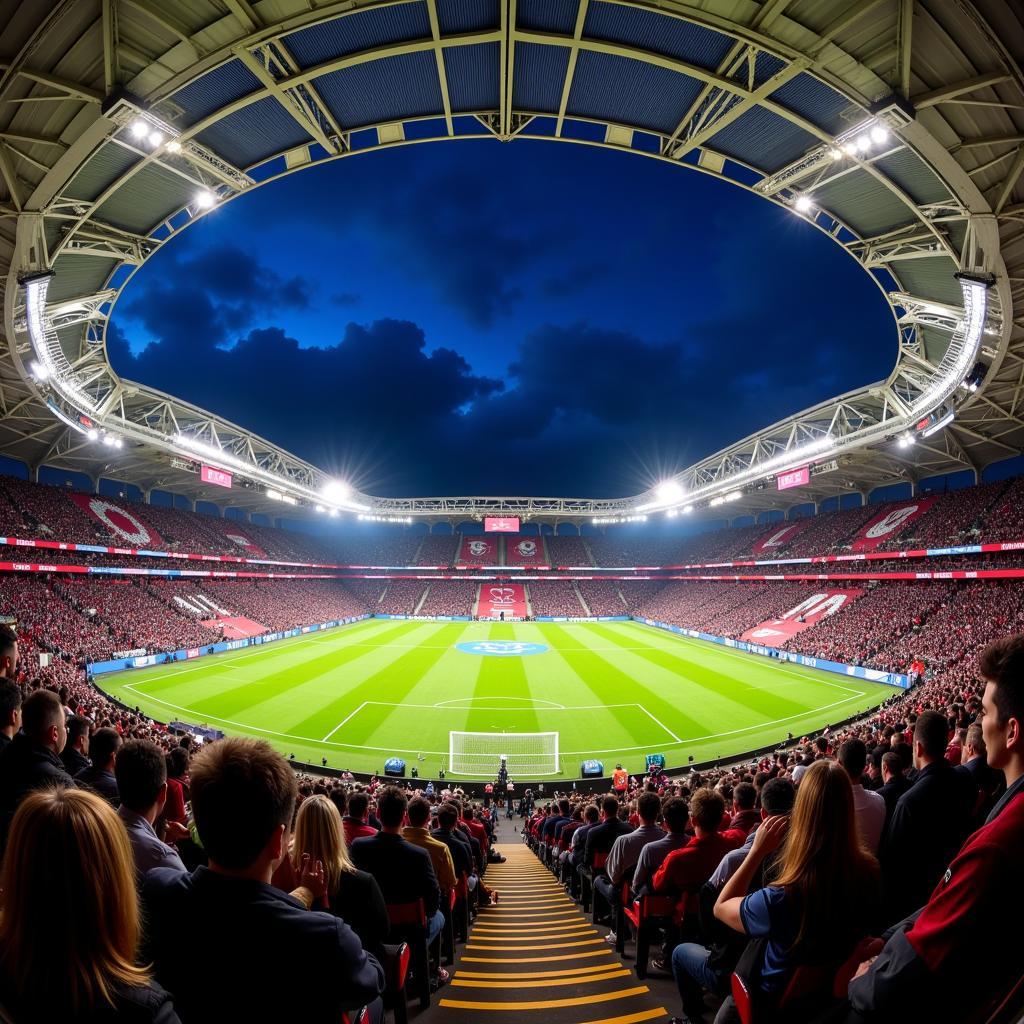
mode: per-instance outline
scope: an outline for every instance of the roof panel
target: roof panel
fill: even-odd
[[[196,190],[195,186],[177,174],[156,164],[150,164],[120,184],[116,192],[97,209],[97,218],[122,229],[138,233],[147,233],[169,215],[187,204]]]
[[[760,50],[756,55],[755,65],[754,84],[755,88],[761,85],[786,66],[787,62],[774,55]],[[746,74],[745,68],[743,74],[744,78]]]
[[[410,40],[430,38],[431,34],[427,5],[420,0],[413,2],[378,7],[347,15],[302,29],[283,38],[295,60],[305,69],[342,56]]]
[[[517,43],[515,47],[515,62],[513,82],[513,103],[517,110],[530,112],[555,113],[559,110],[560,99],[569,59],[569,51],[567,47]]]
[[[499,0],[438,0],[437,6],[439,25],[442,34],[482,31],[500,27],[500,15]]]
[[[282,106],[275,97],[266,97],[239,110],[215,123],[198,135],[198,140],[239,168],[246,168],[274,154],[309,142],[311,137]]]
[[[258,79],[240,60],[234,59],[216,68],[179,90],[159,105],[163,109],[170,103],[180,108],[183,114],[171,118],[177,123],[187,126],[194,124],[230,103],[261,88]]]
[[[832,135],[838,135],[855,124],[864,113],[843,95],[807,73],[801,73],[773,92],[770,99],[810,121]]]
[[[142,158],[138,154],[114,142],[108,142],[93,154],[64,190],[63,195],[74,199],[93,200],[102,193],[125,172]]]
[[[320,95],[343,127],[351,128],[442,112],[443,105],[434,52],[415,52],[370,62],[339,70],[317,78],[315,84]]]
[[[499,103],[500,65],[501,54],[500,45],[496,42],[469,46],[447,47],[444,51],[445,70],[452,110],[457,112],[497,110]]]
[[[863,169],[858,169],[818,188],[814,194],[814,201],[824,209],[833,213],[863,237],[872,237],[915,222],[916,218],[912,209],[888,188]]]
[[[947,256],[935,256],[937,257],[898,261],[890,267],[905,291],[911,294],[959,306],[963,305],[963,294],[960,284],[953,276],[959,268],[953,259]]]
[[[734,42],[730,37],[684,20],[650,11],[614,3],[599,2],[590,4],[583,34],[591,38],[632,46],[658,53],[710,70],[717,68]]]
[[[908,148],[902,148],[896,152],[881,158],[875,162],[875,166],[880,169],[916,202],[923,204],[950,200],[950,192],[935,174],[919,156]]]
[[[702,83],[697,80],[652,64],[608,54],[582,51],[578,58],[568,105],[568,112],[575,115],[596,118],[661,132],[672,132],[699,93]]]
[[[519,0],[516,10],[516,26],[525,29],[573,34],[578,11],[579,0]]]
[[[54,265],[55,274],[47,292],[47,303],[57,303],[72,298],[91,294],[102,288],[112,268],[112,261],[99,257],[80,255],[59,256]],[[81,336],[82,330],[80,324],[77,328],[77,335]]]
[[[708,143],[709,148],[770,173],[778,170],[801,156],[818,141],[810,133],[762,107],[754,107],[743,114],[712,137]]]

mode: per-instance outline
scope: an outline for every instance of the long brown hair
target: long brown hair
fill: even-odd
[[[297,813],[291,857],[295,871],[299,873],[302,854],[308,854],[311,859],[323,861],[327,892],[329,896],[336,892],[342,873],[356,870],[350,858],[346,845],[341,815],[336,806],[328,797],[318,794],[303,801]]]
[[[868,921],[877,906],[879,891],[879,867],[876,858],[863,846],[857,829],[851,783],[846,772],[837,762],[823,759],[811,766],[801,778],[789,827],[777,861],[778,873],[772,885],[782,887],[797,898],[800,926],[793,948],[808,949],[819,943],[824,953],[837,939],[835,921],[837,914],[854,929],[860,921]]]
[[[13,818],[2,871],[3,909],[0,919],[0,965],[18,997],[41,998],[67,992],[67,1007],[73,1014],[106,1003],[113,1006],[116,988],[141,986],[149,982],[149,970],[136,964],[140,925],[134,861],[127,832],[108,802],[86,790],[55,788],[32,793],[21,804]]]

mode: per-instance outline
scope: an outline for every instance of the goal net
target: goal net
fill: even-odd
[[[503,760],[509,777],[522,779],[557,774],[559,770],[559,734],[555,732],[533,733],[495,733],[450,731],[449,770],[451,774],[488,778],[497,777]]]

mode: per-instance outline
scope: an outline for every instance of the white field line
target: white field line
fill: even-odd
[[[199,716],[191,709],[144,694],[140,694],[145,700],[185,713],[194,718],[198,717],[203,723],[210,722],[237,727],[249,732],[296,741],[342,748],[355,751],[364,750],[368,751],[416,754],[420,753],[448,757],[449,750],[430,750],[390,747],[374,747],[363,745],[320,740],[288,733],[283,733],[250,724],[209,715]],[[852,701],[857,697],[849,697],[842,700],[789,717],[724,732],[679,739],[679,745],[706,741],[750,732],[816,715],[820,712]],[[620,747],[586,750],[560,751],[560,756],[575,756],[585,754],[606,754],[625,753],[650,749],[650,743],[627,748]],[[127,684],[125,688],[135,690],[139,684]],[[614,707],[618,705],[596,705],[592,708]],[[565,710],[584,710],[571,708]],[[405,705],[391,704],[396,707]]]
[[[641,703],[634,706],[636,706],[646,714],[665,732],[677,743],[682,743],[683,741],[648,710]]]
[[[370,702],[363,702],[325,736],[321,742],[325,742],[348,722],[352,718],[362,710]]]

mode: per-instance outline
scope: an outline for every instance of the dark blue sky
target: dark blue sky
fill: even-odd
[[[558,143],[461,141],[375,152],[295,174],[218,209],[154,256],[129,285],[116,309],[107,345],[118,372],[221,413],[375,494],[501,494],[626,495],[782,416],[885,375],[895,360],[896,334],[888,308],[874,284],[838,247],[792,214],[708,176],[622,153]]]

